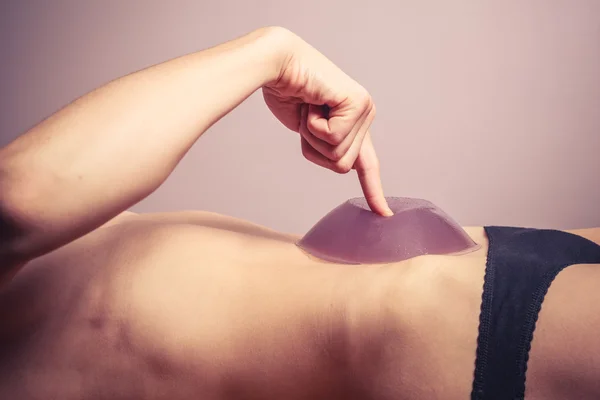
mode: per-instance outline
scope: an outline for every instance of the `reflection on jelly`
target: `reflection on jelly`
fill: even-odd
[[[319,221],[297,244],[301,248],[317,258],[334,262],[351,264],[387,263],[400,261],[425,254],[462,254],[480,248],[468,235],[461,226],[440,209],[430,202],[422,199],[388,197],[387,201],[394,214],[390,217],[383,217],[371,212],[364,198],[351,199],[334,209]]]

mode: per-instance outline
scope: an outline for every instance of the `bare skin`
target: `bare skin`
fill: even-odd
[[[395,264],[350,266],[327,263],[309,257],[294,244],[297,237],[223,216],[198,212],[137,215],[123,212],[159,187],[194,143],[213,124],[257,90],[262,90],[267,106],[284,125],[299,134],[302,152],[308,160],[342,174],[354,168],[373,213],[389,215],[379,175],[379,164],[368,132],[375,110],[368,92],[300,38],[279,27],[259,30],[222,45],[160,64],[121,78],[81,97],[0,150],[0,398],[23,399],[351,399],[468,399],[471,386],[487,241],[481,228],[468,229],[482,250],[462,256],[423,256]],[[530,399],[598,398],[600,381],[598,341],[600,295],[593,284],[600,279],[598,266],[573,266],[561,273],[550,289],[539,319],[529,365],[527,394]],[[598,229],[578,232],[599,241]]]
[[[95,231],[29,264],[0,293],[0,394],[7,398],[34,399],[56,398],[67,399],[194,399],[317,399],[455,399],[468,398],[472,381],[480,303],[487,244],[482,228],[466,229],[483,248],[463,256],[423,256],[395,264],[351,266],[326,263],[309,257],[294,244],[297,237],[231,218],[201,211],[142,215],[125,213]],[[527,399],[597,398],[599,393],[600,355],[589,350],[600,348],[598,309],[600,297],[594,283],[600,278],[599,267],[582,265],[567,268],[557,277],[546,298],[534,338],[527,378]],[[575,232],[598,242],[600,229]]]

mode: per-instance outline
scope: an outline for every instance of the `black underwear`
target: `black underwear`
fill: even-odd
[[[486,227],[489,245],[482,299],[473,386],[471,396],[471,400],[511,400],[524,399],[528,356],[538,315],[545,296],[552,282],[559,272],[570,265],[600,263],[600,246],[591,241],[576,235],[560,231],[502,227]]]

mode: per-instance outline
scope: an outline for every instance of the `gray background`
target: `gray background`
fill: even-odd
[[[386,195],[418,197],[433,201],[465,225],[497,224],[565,228],[600,226],[600,1],[510,0],[492,2],[477,0],[434,1],[313,1],[62,1],[4,0],[0,2],[0,146],[4,144],[73,99],[114,78],[170,58],[212,46],[264,25],[280,25],[297,32],[372,92],[379,113],[372,130],[382,167]],[[361,192],[354,173],[340,176],[307,163],[301,156],[298,136],[279,125],[256,94],[210,130],[190,152],[165,184],[147,199],[132,209],[139,212],[190,209],[205,209],[244,218],[284,231],[302,233],[333,207]]]

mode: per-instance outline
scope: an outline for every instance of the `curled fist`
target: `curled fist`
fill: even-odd
[[[356,170],[366,199],[372,211],[384,216],[392,215],[384,196],[380,177],[379,162],[370,137],[369,128],[375,116],[375,105],[367,90],[347,75],[321,53],[297,36],[288,31],[278,28],[286,43],[278,78],[263,87],[263,94],[267,105],[274,115],[288,128],[300,134],[302,152],[305,158],[318,165],[340,173],[348,173],[352,168]]]

